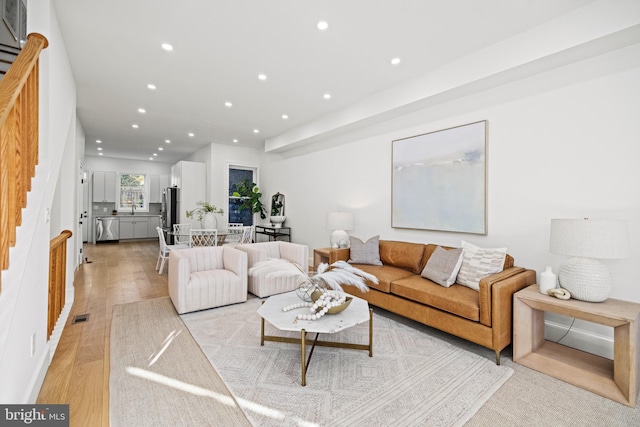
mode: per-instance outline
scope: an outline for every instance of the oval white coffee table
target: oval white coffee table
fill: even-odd
[[[369,350],[369,357],[373,357],[372,346],[373,327],[372,316],[373,310],[369,308],[368,302],[357,297],[348,295],[354,299],[345,310],[336,314],[328,314],[317,320],[296,320],[297,315],[309,313],[309,307],[300,308],[284,312],[283,307],[302,302],[295,291],[271,296],[262,304],[257,313],[261,316],[261,347],[267,341],[301,344],[302,386],[306,386],[306,371],[316,345],[321,346],[362,350]],[[369,320],[369,344],[358,344],[328,341],[318,341],[319,333],[336,333]],[[265,335],[265,320],[278,329],[284,331],[300,332],[300,338]],[[306,344],[313,344],[307,360],[306,354]],[[313,340],[305,338],[307,333],[317,333]]]

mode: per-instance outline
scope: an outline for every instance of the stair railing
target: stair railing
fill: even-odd
[[[31,189],[31,180],[35,175],[35,169],[38,162],[38,76],[39,53],[49,45],[47,39],[39,34],[33,33],[28,36],[27,42],[18,56],[0,82],[0,270],[9,269],[9,248],[16,244],[16,228],[22,224],[22,209],[26,206],[27,194]]]
[[[71,230],[64,230],[56,237],[50,241],[49,270],[48,312],[47,339],[49,339],[56,325],[58,319],[65,305],[66,283],[67,240],[72,236]]]

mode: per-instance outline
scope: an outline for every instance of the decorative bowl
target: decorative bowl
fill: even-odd
[[[348,296],[347,295],[345,302],[337,306],[330,308],[327,312],[327,314],[336,314],[341,312],[345,310],[350,304],[353,298]],[[322,293],[323,292],[315,290],[311,295],[311,300],[314,302],[319,298]]]

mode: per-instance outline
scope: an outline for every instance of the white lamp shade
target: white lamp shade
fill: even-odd
[[[595,259],[614,259],[628,257],[629,247],[629,241],[626,221],[616,220],[563,219],[552,219],[550,234],[550,252],[573,257],[564,262],[560,267],[558,274],[558,282],[561,287],[569,291],[572,297],[579,300],[591,302],[601,302],[607,299],[612,287],[612,277],[607,267]]]
[[[348,212],[332,212],[327,214],[327,220],[326,225],[327,229],[332,230],[349,230],[353,229],[353,222],[354,224],[353,214]]]
[[[629,251],[629,242],[627,222],[623,220],[564,219],[552,219],[550,233],[550,252],[558,254],[584,258],[607,259],[627,258]]]

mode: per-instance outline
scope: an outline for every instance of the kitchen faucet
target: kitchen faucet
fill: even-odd
[[[135,203],[132,203],[131,210],[131,215],[134,215],[135,207]]]

